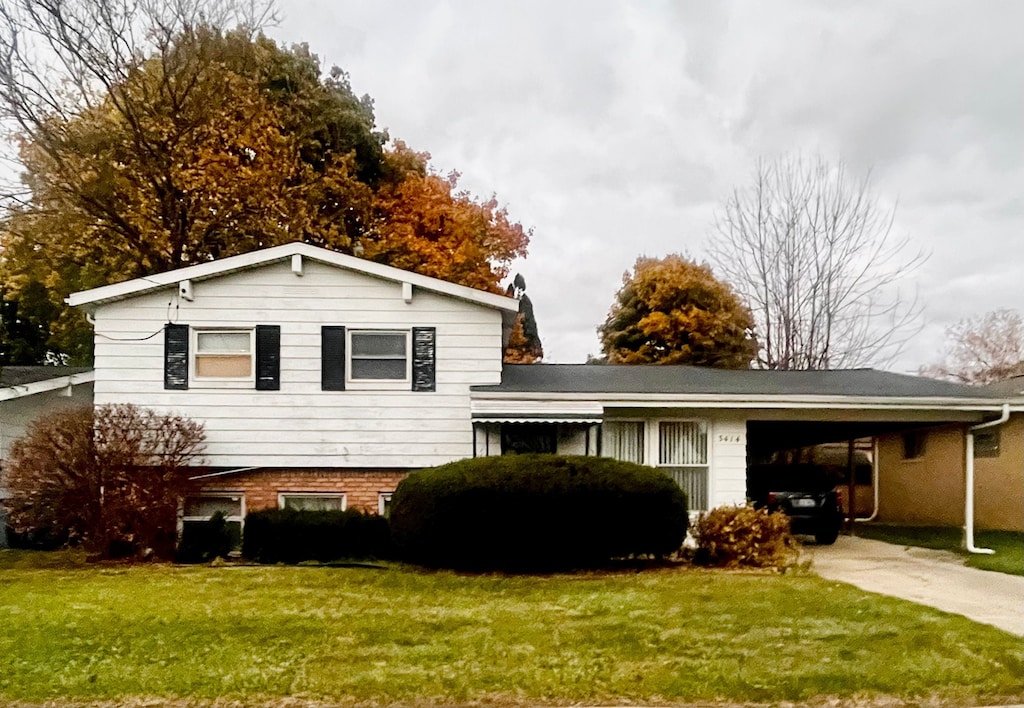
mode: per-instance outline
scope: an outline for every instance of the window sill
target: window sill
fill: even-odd
[[[355,391],[411,391],[411,381],[407,380],[356,380],[356,381],[346,381],[346,390]]]

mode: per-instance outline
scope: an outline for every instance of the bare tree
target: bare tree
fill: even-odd
[[[753,183],[744,189],[735,189],[716,219],[708,250],[718,272],[745,298],[755,316],[758,353],[756,365],[767,370],[849,368],[890,363],[918,328],[920,309],[915,298],[899,288],[900,280],[924,261],[924,253],[905,255],[910,239],[892,237],[895,210],[882,207],[871,190],[870,176],[858,181],[849,179],[843,164],[832,165],[820,158],[810,162],[797,157],[757,163]]]
[[[977,317],[963,319],[946,329],[947,346],[942,362],[920,368],[919,374],[975,385],[985,385],[1024,374],[1024,322],[1019,312],[1008,309],[999,309]]]

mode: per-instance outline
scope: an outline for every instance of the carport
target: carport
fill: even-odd
[[[914,432],[939,429],[951,443],[944,454],[957,462],[932,471],[919,464],[902,464],[902,471],[917,469],[900,503],[921,503],[922,490],[938,478],[954,491],[941,503],[965,510],[968,548],[972,547],[970,528],[973,504],[971,432],[981,425],[1000,425],[1010,410],[1024,411],[1024,403],[964,385],[868,369],[825,371],[783,371],[729,370],[673,365],[543,365],[504,365],[500,384],[471,386],[471,415],[476,432],[474,454],[500,454],[502,443],[485,427],[520,421],[569,421],[585,415],[588,435],[558,436],[555,452],[605,455],[662,469],[680,484],[693,502],[691,510],[701,511],[724,505],[745,503],[749,465],[783,451],[831,443],[840,454],[850,440],[885,439],[882,447],[902,460],[903,444],[912,452]],[[869,513],[873,513],[878,489],[889,482],[884,470],[881,486],[877,467],[873,471]],[[871,461],[878,459],[869,446],[865,453]],[[882,507],[890,500],[883,492]]]

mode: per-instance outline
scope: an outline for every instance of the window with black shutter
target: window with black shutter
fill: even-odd
[[[342,326],[322,326],[321,332],[322,387],[326,391],[338,391],[345,390],[346,378],[346,328]]]
[[[256,390],[280,390],[280,326],[274,325],[257,325],[256,330]]]
[[[164,350],[164,388],[171,390],[188,390],[189,376],[189,329],[187,325],[172,324],[168,323],[165,327]]]
[[[436,328],[430,327],[415,327],[412,331],[413,362],[412,367],[412,391],[436,391],[436,368],[435,364],[436,352]]]

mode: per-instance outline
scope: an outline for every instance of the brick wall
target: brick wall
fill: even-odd
[[[240,492],[245,495],[246,512],[278,507],[278,493],[293,492],[316,492],[345,493],[347,508],[377,513],[378,507],[378,496],[380,492],[391,492],[407,474],[407,470],[300,469],[283,469],[264,468],[256,470],[195,481],[189,492]]]

